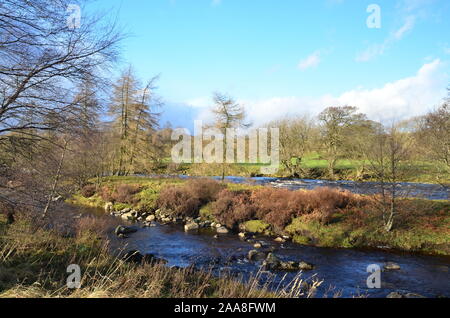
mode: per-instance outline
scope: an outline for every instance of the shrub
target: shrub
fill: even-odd
[[[157,202],[159,207],[167,211],[173,217],[198,217],[199,211],[201,204],[200,199],[193,197],[185,187],[173,186],[168,187],[164,188],[161,192]]]
[[[114,202],[113,194],[113,190],[107,186],[103,186],[100,190],[100,197],[106,202]]]
[[[205,178],[197,179],[188,181],[185,187],[191,194],[193,197],[198,198],[201,204],[204,205],[217,199],[218,194],[225,188],[225,185],[214,180]]]
[[[219,199],[212,204],[212,210],[217,220],[221,223],[234,230],[240,223],[254,219],[256,215],[256,210],[251,201],[251,192],[246,190],[242,191],[232,191],[225,189],[218,195]]]
[[[171,186],[164,188],[161,192],[157,202],[158,206],[166,210],[174,217],[198,217],[200,208],[205,205],[217,199],[219,193],[225,186],[218,182],[210,179],[197,179],[188,181],[185,185],[179,186]]]
[[[88,198],[92,197],[96,192],[96,186],[93,184],[87,184],[81,189],[81,193],[83,197]]]
[[[283,229],[286,225],[290,223],[296,212],[295,206],[292,205],[293,192],[285,189],[264,188],[253,192],[252,197],[252,202],[256,209],[256,214],[258,218],[274,226],[275,229],[279,231]]]
[[[135,195],[141,191],[141,186],[134,184],[119,184],[116,188],[112,189],[107,186],[102,187],[100,191],[100,195],[104,201],[109,202],[113,202],[131,204],[133,205],[138,203],[139,199]]]

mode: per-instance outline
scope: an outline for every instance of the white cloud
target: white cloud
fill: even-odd
[[[332,106],[352,105],[358,107],[360,111],[367,114],[371,119],[381,121],[398,120],[423,114],[436,105],[441,102],[446,93],[448,79],[443,69],[445,64],[438,59],[428,63],[423,65],[414,76],[387,83],[381,87],[372,89],[357,88],[344,92],[338,96],[324,95],[316,98],[298,97],[275,97],[264,100],[244,100],[238,101],[245,105],[249,116],[249,120],[257,126],[282,116],[307,113],[315,116],[327,107]],[[197,117],[206,121],[212,118],[205,107]]]
[[[404,24],[399,28],[393,32],[387,37],[383,43],[377,43],[371,45],[363,51],[357,54],[356,61],[359,62],[366,62],[382,54],[398,41],[399,41],[403,38],[405,34],[412,30],[415,24],[416,19],[414,15],[409,15],[405,20]]]
[[[320,53],[319,51],[316,51],[303,60],[299,62],[298,67],[302,70],[306,70],[306,69],[315,67],[321,62]]]
[[[400,40],[403,38],[404,34],[413,29],[415,22],[416,18],[413,16],[408,16],[406,19],[405,23],[396,31],[393,34],[393,38],[396,40]]]

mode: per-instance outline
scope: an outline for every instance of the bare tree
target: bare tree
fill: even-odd
[[[48,170],[47,176],[55,175],[54,169],[59,165],[52,164],[52,156],[68,146],[57,134],[66,134],[69,129],[78,127],[83,120],[76,108],[81,104],[76,87],[88,77],[97,85],[106,81],[106,72],[117,57],[117,45],[121,37],[114,24],[99,16],[94,16],[84,11],[81,17],[81,24],[73,28],[67,22],[69,5],[77,4],[81,6],[86,1],[58,0],[3,0],[0,4],[0,145],[2,150],[12,153],[11,158],[7,158],[8,169],[14,169],[9,176],[19,178],[21,186],[15,187],[16,195],[11,194],[11,186],[6,190],[10,198],[23,198],[18,191],[24,194],[35,193],[46,198],[49,192],[54,192],[52,184],[38,177]]]
[[[399,198],[405,195],[400,192],[398,188],[398,183],[406,179],[411,171],[408,160],[411,154],[412,139],[410,134],[401,132],[394,124],[387,129],[380,127],[378,133],[367,139],[364,153],[369,163],[369,168],[377,180],[380,191],[379,195],[378,206],[381,212],[385,231],[389,232],[393,228],[397,211],[397,203]]]
[[[424,150],[426,159],[436,163],[435,167],[437,168],[438,172],[436,182],[443,183],[445,179],[450,173],[450,101],[448,100],[437,109],[420,118],[419,123],[419,128],[417,132],[417,135],[419,142]]]
[[[217,92],[213,96],[214,105],[211,110],[215,118],[213,126],[221,131],[224,139],[224,149],[227,149],[227,128],[246,128],[250,126],[250,123],[245,123],[246,115],[244,107],[236,102],[234,99],[227,95]],[[226,156],[225,151],[223,155],[222,166],[222,182],[225,178]]]
[[[305,170],[302,166],[302,160],[304,157],[312,148],[313,141],[315,137],[315,131],[314,122],[306,116],[299,116],[291,118],[284,118],[270,123],[269,126],[274,127],[278,127],[280,132],[279,138],[280,146],[280,164],[288,171],[291,176],[297,176],[300,174],[305,175]]]
[[[335,178],[335,166],[344,149],[345,135],[346,130],[357,122],[366,119],[364,114],[356,113],[357,108],[352,106],[344,106],[342,107],[329,107],[319,114],[318,118],[321,123],[322,137],[322,141],[323,143],[325,156],[328,162],[328,170],[330,177]]]

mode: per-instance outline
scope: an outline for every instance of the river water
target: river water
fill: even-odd
[[[317,291],[317,296],[332,296],[337,292],[343,297],[363,296],[372,297],[384,297],[391,292],[416,293],[429,297],[450,297],[450,257],[430,256],[378,250],[366,250],[321,248],[288,243],[279,244],[266,237],[258,237],[257,240],[263,242],[266,247],[274,249],[274,254],[283,260],[305,261],[315,265],[314,270],[302,273],[302,279],[316,278],[324,281]],[[149,253],[167,260],[169,266],[186,267],[192,265],[200,269],[212,270],[216,275],[224,272],[239,276],[245,279],[259,272],[261,268],[261,262],[249,262],[246,256],[253,246],[246,242],[240,240],[236,234],[221,235],[216,239],[212,230],[203,230],[198,233],[185,233],[181,225],[158,225],[150,228],[143,228],[124,240],[112,237],[112,247],[129,250],[139,250],[142,254]],[[376,192],[376,184],[345,181],[334,181],[264,178],[227,177],[228,182],[253,184],[292,189],[310,189],[320,186],[336,187],[357,193],[368,194]],[[439,200],[448,199],[449,189],[438,185],[402,183],[399,188],[410,196]],[[400,265],[400,270],[381,272],[381,289],[368,289],[366,282],[369,275],[367,265],[376,264],[382,268],[386,262],[394,262]],[[272,274],[273,286],[289,282],[298,273],[282,272]]]
[[[360,194],[374,194],[380,192],[380,187],[379,183],[373,182],[359,182],[343,180],[339,181],[304,179],[278,178],[268,177],[244,177],[229,176],[225,177],[226,182],[242,184],[249,184],[269,186],[280,188],[284,188],[292,190],[304,189],[309,190],[319,187],[326,187],[337,188]],[[416,198],[420,198],[434,200],[448,200],[450,196],[450,187],[436,184],[412,183],[402,182],[397,184],[397,192],[398,196]],[[199,177],[181,175],[176,177],[186,179]],[[221,177],[210,177],[219,181]]]
[[[313,276],[324,281],[318,290],[317,296],[332,295],[338,291],[342,297],[351,297],[361,295],[365,295],[369,297],[384,297],[391,292],[395,291],[417,293],[429,297],[450,296],[450,257],[429,256],[393,253],[383,251],[323,248],[304,246],[292,243],[279,244],[266,237],[258,237],[257,240],[274,249],[274,254],[283,260],[305,261],[315,265],[314,270],[302,273],[302,279],[312,279]],[[213,237],[214,233],[208,230],[198,233],[185,233],[180,225],[158,225],[155,227],[143,228],[124,240],[113,238],[112,245],[129,250],[139,250],[142,254],[151,253],[158,257],[168,260],[168,266],[186,267],[192,265],[202,269],[211,270],[218,275],[222,271],[241,276],[245,279],[257,273],[260,269],[261,263],[248,261],[246,256],[253,246],[246,242],[240,240],[236,234],[220,235],[217,239]],[[381,276],[381,289],[368,289],[366,283],[369,273],[366,272],[368,265],[375,264],[382,266],[387,262],[394,262],[400,265],[401,269],[394,271],[382,271]],[[273,282],[273,286],[277,285],[285,274],[284,284],[292,280],[297,273],[284,273],[278,272]]]

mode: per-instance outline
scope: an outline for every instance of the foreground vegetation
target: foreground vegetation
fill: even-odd
[[[152,213],[159,209],[174,218],[199,218],[223,224],[232,231],[254,232],[274,236],[289,236],[295,243],[327,247],[358,248],[376,248],[380,247],[433,254],[450,255],[450,203],[446,201],[434,201],[418,199],[399,199],[396,203],[395,225],[391,231],[384,231],[382,216],[382,204],[376,196],[363,196],[322,187],[311,191],[293,191],[248,185],[222,184],[211,180],[201,179],[188,181],[174,178],[166,179],[156,179],[129,177],[113,177],[105,179],[100,189],[93,185],[84,188],[84,192],[72,198],[71,203],[102,208],[108,202],[113,202],[113,209],[118,211],[125,208],[131,208]]]
[[[191,267],[183,269],[170,268],[159,262],[147,263],[134,263],[112,256],[107,247],[107,240],[99,234],[105,232],[112,224],[99,217],[90,217],[86,220],[81,219],[74,224],[74,231],[71,237],[63,236],[56,231],[44,230],[27,216],[21,215],[13,225],[7,225],[6,219],[0,216],[0,297],[33,297],[103,297],[162,298],[166,297],[195,298],[211,297],[240,298],[246,297],[267,298],[313,296],[303,283],[303,289],[299,287],[302,281],[299,276],[285,288],[273,291],[268,289],[268,283],[260,285],[257,275],[244,283],[238,279],[226,277],[218,278],[207,272],[198,271]],[[68,264],[79,264],[82,276],[81,289],[69,289],[66,285]]]

